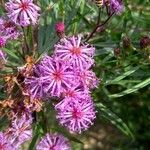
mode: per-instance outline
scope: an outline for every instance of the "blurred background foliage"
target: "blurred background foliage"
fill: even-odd
[[[149,47],[143,49],[140,45],[140,41],[143,36],[150,36],[150,0],[123,0],[125,7],[124,12],[120,15],[112,17],[110,21],[97,31],[89,41],[92,44],[96,47],[96,54],[95,58],[96,62],[94,69],[101,82],[98,89],[93,91],[93,98],[95,101],[97,108],[97,119],[93,127],[82,135],[76,136],[78,139],[72,136],[62,129],[58,127],[56,120],[49,115],[53,112],[48,112],[46,117],[53,131],[58,131],[63,133],[73,141],[72,144],[75,150],[81,149],[94,150],[149,150],[150,146],[150,87],[148,86],[150,83],[150,51]],[[54,28],[55,23],[59,21],[64,21],[66,26],[66,35],[82,34],[86,38],[96,25],[99,11],[101,12],[100,18],[100,22],[106,21],[107,17],[105,9],[100,9],[90,0],[39,0],[38,2],[42,9],[42,15],[40,19],[40,24],[38,34],[38,54],[39,58],[43,53],[51,53],[53,49],[53,45],[58,41]],[[14,66],[19,66],[23,63],[19,55],[20,46],[19,42],[12,43],[10,42],[5,49],[8,56],[9,63]],[[34,149],[34,146],[39,135],[36,133],[44,134],[48,129],[39,121],[37,126],[34,127],[35,131],[35,135],[30,145],[29,149]],[[0,122],[4,122],[0,126],[2,128],[6,121],[3,117]],[[1,91],[0,98],[4,98],[4,94]],[[11,72],[10,68],[4,71],[7,72]],[[2,8],[0,11],[1,15],[3,11]],[[43,116],[42,112],[39,116]],[[52,106],[46,106],[50,108]]]

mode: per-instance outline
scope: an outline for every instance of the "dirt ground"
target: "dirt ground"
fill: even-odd
[[[110,124],[106,124],[96,123],[90,130],[90,131],[86,133],[86,136],[84,140],[84,144],[83,149],[86,150],[114,150],[118,149],[119,150],[119,147],[126,141],[126,137],[117,129],[112,125]]]

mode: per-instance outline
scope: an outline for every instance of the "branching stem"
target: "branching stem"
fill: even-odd
[[[99,24],[100,20],[100,13],[99,11],[98,19],[97,23],[95,27],[88,37],[87,38],[85,42],[87,42],[92,38],[94,34],[97,30],[98,28],[104,26],[111,18],[114,14],[116,12],[114,12],[101,24]]]

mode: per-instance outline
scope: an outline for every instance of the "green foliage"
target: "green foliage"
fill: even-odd
[[[95,55],[96,62],[94,70],[96,71],[97,76],[101,79],[101,83],[98,89],[93,92],[93,98],[96,103],[98,113],[97,114],[98,118],[106,120],[116,127],[127,136],[126,143],[131,140],[134,141],[130,144],[127,144],[120,148],[116,147],[115,149],[126,150],[148,150],[150,138],[150,119],[148,115],[150,114],[149,90],[150,78],[150,67],[149,63],[150,59],[150,49],[146,50],[140,49],[139,41],[142,35],[149,35],[150,18],[149,7],[149,0],[124,0],[125,10],[123,14],[118,16],[113,16],[111,20],[105,26],[104,30],[96,33],[93,38],[90,39],[89,43],[92,43],[96,48],[96,57]],[[42,16],[40,19],[40,25],[38,35],[38,57],[47,52],[50,53],[53,49],[54,44],[58,41],[54,28],[55,23],[58,21],[64,21],[66,26],[66,35],[69,35],[82,33],[86,37],[92,31],[96,24],[99,10],[92,1],[82,0],[39,0],[38,2],[42,8]],[[79,139],[73,135],[69,134],[66,130],[60,127],[55,119],[51,117],[54,112],[51,106],[47,105],[49,111],[44,114],[40,112],[37,124],[34,128],[34,135],[29,147],[30,150],[34,149],[38,139],[48,131],[56,132],[61,132],[72,141],[75,148],[73,149],[77,149],[76,142],[83,145],[82,138]],[[10,42],[8,46],[4,50],[8,55],[8,61],[11,66],[18,67],[22,65],[22,58],[19,52],[21,45],[12,43]],[[122,39],[124,35],[129,37],[131,40],[130,48],[124,48],[123,46]],[[100,22],[103,22],[106,18],[106,11],[102,8]],[[8,66],[4,72],[5,73],[10,73],[14,71],[14,69]],[[2,118],[0,129],[2,130],[5,123],[6,123],[6,119]],[[119,47],[120,51],[118,55],[114,55],[114,49]],[[0,88],[0,96],[1,100],[5,96],[2,90]],[[44,120],[48,121],[47,125],[41,122]],[[29,38],[32,39],[32,38],[29,33]],[[0,75],[4,74],[0,71]]]

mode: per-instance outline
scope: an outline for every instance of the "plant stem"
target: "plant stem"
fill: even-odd
[[[99,24],[100,20],[99,21],[99,17],[98,15],[98,20],[96,26],[93,30],[88,37],[85,42],[87,42],[92,38],[94,34],[97,30],[98,28],[104,26],[111,18],[114,14],[116,12],[114,12],[101,24]],[[100,16],[100,13],[99,14]]]
[[[5,4],[4,0],[0,0],[0,6],[4,8],[5,10]]]
[[[29,53],[29,47],[27,41],[26,35],[24,27],[22,27],[24,39],[24,42],[27,53]],[[24,48],[24,47],[23,46],[23,48]],[[24,50],[23,49],[23,51],[24,51]]]
[[[32,31],[32,46],[33,56],[35,56],[35,53],[37,45],[35,38],[35,30],[33,26],[31,33]]]

